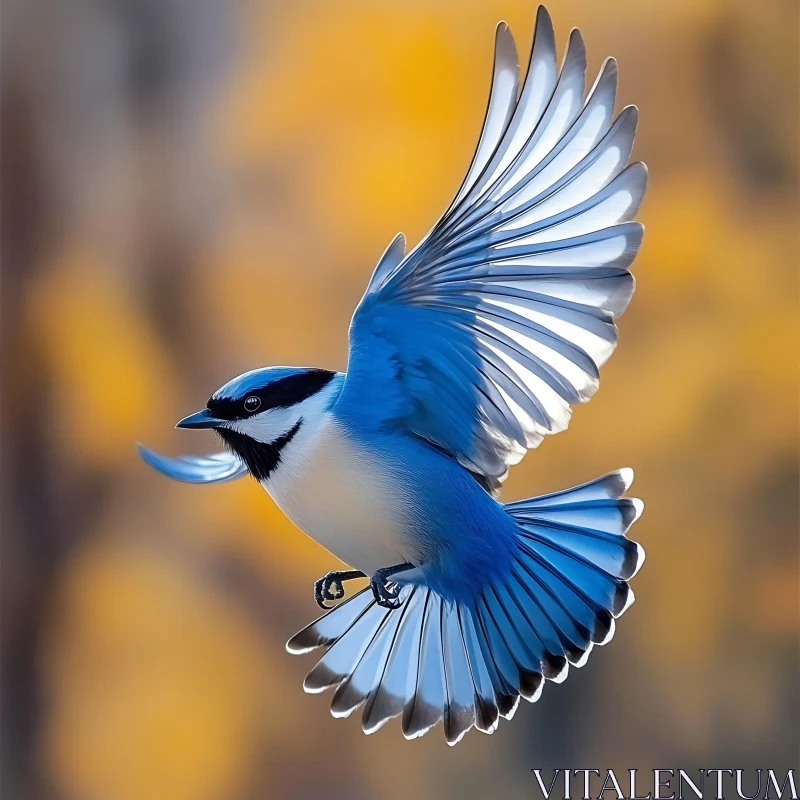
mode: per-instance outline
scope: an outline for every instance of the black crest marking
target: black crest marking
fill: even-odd
[[[260,413],[269,409],[289,407],[309,398],[325,387],[334,377],[336,373],[328,370],[320,369],[309,369],[273,381],[265,386],[248,391],[244,396],[236,398],[221,398],[213,397],[208,401],[207,408],[219,419],[231,420],[244,419],[252,415],[245,407],[245,399],[256,396],[261,402],[256,411]]]
[[[253,477],[260,481],[266,480],[280,462],[282,449],[294,438],[303,423],[302,417],[288,432],[270,443],[260,442],[250,437],[224,427],[215,429],[228,447],[240,457],[245,463]]]

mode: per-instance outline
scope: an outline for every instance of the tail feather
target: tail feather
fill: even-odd
[[[595,500],[620,498],[632,485],[634,474],[631,468],[622,468],[592,481],[571,488],[536,497],[510,503],[505,506],[508,511],[512,512],[520,508],[529,508],[570,504]]]
[[[352,670],[337,687],[332,698],[331,709],[333,715],[339,717],[347,717],[366,700],[373,688],[376,676],[383,671],[398,623],[398,615],[386,614],[369,644]]]
[[[481,614],[478,609],[471,609],[471,615],[474,621],[480,647],[480,651],[494,687],[495,699],[498,715],[507,719],[511,719],[516,711],[520,697],[519,676],[512,658],[501,637],[497,635],[489,635],[487,631],[494,634],[495,628],[490,622],[485,614]]]
[[[536,586],[531,586],[531,577],[518,560],[513,567],[513,574],[507,585],[510,594],[522,613],[529,626],[536,634],[543,647],[542,661],[541,661],[543,677],[558,683],[565,679],[567,667],[558,631],[550,616],[546,613],[544,605],[547,599],[546,593]]]
[[[499,713],[496,695],[496,690],[482,652],[475,628],[474,615],[459,608],[459,614],[462,625],[465,647],[475,689],[476,727],[484,733],[491,733],[496,729],[499,719]]]
[[[509,673],[514,676],[512,685],[516,693],[529,699],[538,691],[541,684],[541,658],[536,658],[527,647],[525,641],[509,616],[509,609],[499,601],[493,587],[489,586],[482,597],[483,609],[481,615],[486,621],[487,628],[496,634],[492,637],[493,652],[501,653],[506,656],[504,670],[508,680]]]
[[[443,718],[445,698],[443,672],[443,656],[441,638],[441,598],[433,592],[427,592],[426,602],[422,614],[422,621],[415,678],[413,683],[409,682],[404,706],[402,725],[404,735],[410,739],[422,735]]]
[[[383,623],[389,614],[389,610],[376,605],[373,601],[348,629],[333,644],[323,657],[307,676],[304,683],[304,689],[311,693],[317,693],[334,686],[338,686],[353,674],[366,652],[371,646]]]
[[[371,605],[372,597],[369,592],[360,592],[336,607],[336,614],[326,613],[292,637],[286,645],[287,651],[294,654],[303,654],[322,646],[328,646],[340,639],[345,633],[367,609]]]
[[[458,608],[455,604],[443,605],[441,618],[445,684],[447,700],[444,709],[444,730],[446,739],[449,744],[456,744],[476,722],[475,691],[471,670],[467,658]]]
[[[362,716],[363,729],[370,734],[377,730],[390,719],[402,713],[404,704],[406,685],[411,665],[412,656],[416,659],[417,651],[414,647],[419,621],[419,606],[424,600],[424,591],[417,591],[417,587],[412,586],[407,599],[399,610],[397,627],[380,672],[376,672],[376,682],[367,699]]]
[[[359,592],[299,632],[286,645],[290,653],[303,653],[322,646],[328,648],[304,681],[306,691],[316,693],[335,686],[331,709],[334,716],[347,716],[363,703],[362,726],[370,734],[400,714],[405,738],[421,736],[442,719],[448,744],[456,744],[472,726],[488,734],[495,730],[501,717],[512,718],[521,696],[534,703],[540,695],[545,681],[562,682],[571,666],[582,667],[595,644],[606,644],[614,634],[616,620],[634,601],[627,582],[643,564],[644,550],[625,535],[642,511],[641,501],[621,497],[632,481],[632,470],[621,470],[579,487],[504,506],[518,524],[518,549],[509,575],[485,587],[469,603],[446,600],[424,585],[405,583],[400,587],[401,609],[391,611],[376,605],[369,590]]]

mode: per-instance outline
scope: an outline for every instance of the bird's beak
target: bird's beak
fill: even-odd
[[[213,416],[206,408],[182,419],[176,424],[176,428],[202,429],[217,428],[225,422]]]

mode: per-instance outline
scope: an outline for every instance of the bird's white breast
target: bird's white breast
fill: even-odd
[[[264,485],[277,504],[296,525],[344,562],[370,575],[379,568],[405,562],[413,558],[413,553],[405,534],[408,503],[400,487],[391,478],[379,454],[349,438],[339,422],[327,412],[316,420],[304,423],[294,438],[282,451],[280,463]]]

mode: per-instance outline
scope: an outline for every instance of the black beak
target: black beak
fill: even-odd
[[[221,420],[213,416],[207,409],[203,410],[185,417],[177,423],[176,428],[199,429],[211,429],[216,428],[223,424],[225,420]]]

